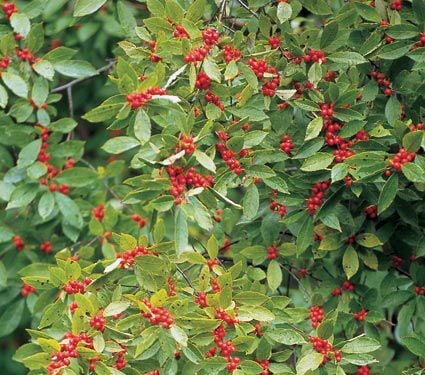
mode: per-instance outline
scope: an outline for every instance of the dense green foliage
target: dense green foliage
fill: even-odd
[[[145,1],[35,0],[2,3],[0,33],[0,332],[4,373],[129,375],[216,374],[358,374],[422,374],[425,362],[425,144],[423,123],[425,97],[425,0],[402,1],[264,0],[149,0]]]

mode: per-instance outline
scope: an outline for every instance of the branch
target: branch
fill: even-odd
[[[95,75],[88,77],[80,78],[72,81],[64,85],[58,87],[52,90],[52,93],[55,93],[67,90],[72,87],[80,83],[92,78],[101,73],[109,71],[109,70],[115,66],[116,62],[115,59],[108,64],[96,70],[96,75]]]
[[[259,18],[257,14],[251,9],[241,0],[237,0],[240,5],[242,5],[242,7],[249,11],[255,18]]]

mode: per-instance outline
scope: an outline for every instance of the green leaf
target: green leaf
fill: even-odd
[[[356,243],[360,244],[360,245],[368,248],[372,248],[377,247],[383,244],[380,240],[375,234],[371,233],[363,233],[356,236]]]
[[[208,155],[203,152],[199,150],[195,150],[194,155],[197,161],[205,168],[209,170],[214,173],[216,172],[216,167],[214,162]]]
[[[143,109],[139,109],[136,114],[135,118],[134,127],[134,132],[136,137],[141,143],[142,144],[146,143],[150,138],[151,136],[151,123],[149,118],[147,114]]]
[[[50,216],[54,209],[55,205],[54,195],[50,192],[45,192],[40,199],[38,206],[38,212],[42,219],[44,219]]]
[[[26,82],[19,76],[9,71],[7,71],[2,73],[1,77],[6,86],[16,95],[23,98],[27,98],[28,94],[28,86]]]
[[[421,0],[413,0],[412,3],[414,12],[415,12],[417,20],[421,22],[425,19],[425,3]]]
[[[337,22],[331,22],[325,27],[321,36],[320,41],[320,48],[323,49],[330,45],[337,37],[338,33],[339,27]]]
[[[271,188],[276,190],[282,193],[289,194],[287,183],[280,177],[274,176],[276,177],[272,177],[263,179],[264,184],[265,184]]]
[[[410,50],[411,46],[411,44],[407,42],[403,41],[398,41],[400,42],[395,42],[388,44],[381,48],[379,52],[378,57],[382,59],[394,60],[399,58],[405,55]]]
[[[313,220],[312,216],[308,215],[307,215],[298,233],[297,238],[297,253],[300,254],[304,252],[312,243],[313,242],[314,230]]]
[[[386,34],[387,35],[395,39],[408,39],[413,38],[419,35],[419,32],[416,26],[409,24],[405,23],[403,24],[393,25],[387,28],[385,32]]]
[[[410,181],[420,183],[425,183],[425,170],[422,169],[419,165],[412,163],[407,163],[402,166],[402,171],[406,178]]]
[[[206,0],[194,0],[196,1],[192,2],[187,11],[185,18],[188,20],[195,22],[199,20],[203,15],[205,11],[206,5]]]
[[[43,77],[49,80],[52,80],[54,76],[55,72],[52,63],[47,60],[41,60],[34,64],[33,67],[36,72]]]
[[[300,169],[303,171],[308,172],[316,171],[326,169],[332,162],[334,158],[334,155],[327,153],[317,152],[317,153],[311,156],[304,161]]]
[[[279,264],[276,260],[272,260],[269,264],[267,270],[267,280],[269,287],[272,291],[276,291],[281,284],[282,282],[283,274],[282,276],[282,271]]]
[[[359,268],[359,261],[357,253],[355,249],[351,246],[349,246],[345,252],[343,258],[343,268],[348,280],[356,274]]]
[[[95,12],[103,6],[106,2],[106,0],[77,0],[74,7],[74,11],[73,15],[76,17],[80,17],[88,15]]]
[[[14,12],[10,18],[10,23],[15,33],[16,34],[20,34],[24,37],[26,37],[30,31],[31,27],[30,21],[27,15],[23,13],[19,12]]]
[[[421,337],[417,334],[413,334],[409,336],[402,337],[401,342],[402,340],[402,344],[406,346],[408,350],[417,356],[421,357],[425,357],[425,341],[423,337]]]
[[[44,36],[44,27],[42,23],[38,23],[34,25],[33,25],[26,39],[26,47],[34,54],[40,50],[43,47],[45,39]]]
[[[3,109],[7,106],[8,100],[8,94],[6,90],[3,85],[0,85],[0,108],[4,108]]]
[[[78,124],[74,119],[70,118],[63,118],[59,120],[51,123],[50,123],[48,127],[51,131],[67,134],[73,130]]]
[[[259,207],[259,193],[257,188],[255,184],[251,183],[248,187],[245,194],[243,201],[243,209],[244,217],[249,220],[249,219],[253,219],[256,215],[258,211]]]
[[[76,228],[81,228],[83,225],[83,220],[81,215],[80,210],[76,203],[69,197],[60,193],[55,193],[55,200],[58,207],[63,216],[63,221]]]
[[[93,76],[98,74],[96,70],[89,62],[80,60],[64,60],[66,61],[55,62],[53,65],[55,70],[59,73],[65,76],[73,78],[85,78]]]
[[[322,362],[323,358],[323,354],[313,352],[310,353],[301,357],[298,361],[296,365],[296,369],[297,375],[303,375],[318,368]]]
[[[413,152],[417,152],[421,146],[424,133],[423,131],[414,131],[408,133],[404,136],[402,141],[403,145],[407,152],[411,153]]]
[[[173,324],[170,329],[170,332],[172,336],[176,342],[184,347],[186,347],[188,342],[188,337],[185,331],[181,328]]]
[[[279,2],[277,8],[277,17],[278,19],[281,24],[290,19],[292,14],[292,9],[291,5],[285,2]]]
[[[273,328],[272,330],[267,331],[267,336],[271,337],[273,340],[279,343],[290,346],[295,345],[301,345],[306,343],[306,342],[303,336],[299,333],[292,329],[277,328]]]
[[[329,60],[333,61],[333,62],[341,64],[354,65],[361,64],[366,62],[366,60],[363,56],[356,52],[349,52],[346,51],[342,52],[336,52],[328,56]]]
[[[135,36],[136,32],[137,22],[130,8],[127,4],[122,1],[118,1],[117,6],[118,19],[126,35],[130,36]]]
[[[21,321],[24,310],[25,302],[24,298],[19,300],[8,305],[8,306],[0,317],[0,337],[6,336],[12,333],[19,325]]]
[[[366,20],[377,23],[381,22],[381,17],[378,13],[375,8],[367,4],[356,2],[355,5],[357,11],[360,16]]]
[[[91,169],[83,167],[73,167],[75,168],[65,170],[56,177],[56,181],[62,184],[66,184],[72,187],[82,187],[91,184],[97,180],[97,173]]]
[[[127,151],[141,145],[138,141],[131,137],[125,136],[118,136],[120,137],[115,137],[108,140],[102,147],[103,150],[109,153],[114,154],[118,154]]]
[[[221,79],[221,75],[219,66],[215,63],[212,59],[206,58],[203,64],[203,68],[208,77],[214,81],[220,83]]]
[[[268,297],[263,294],[257,292],[251,291],[245,291],[247,292],[242,292],[234,296],[235,303],[236,302],[242,304],[250,305],[254,306],[259,305],[261,305],[269,299]]]
[[[41,140],[39,139],[29,143],[20,151],[18,159],[17,165],[19,168],[23,168],[27,167],[36,161],[41,147]]]
[[[176,249],[176,254],[178,258],[183,252],[188,251],[188,228],[187,217],[182,207],[178,206],[175,211],[174,232],[175,245]]]
[[[3,262],[1,260],[0,263],[0,289],[2,289],[6,287],[7,285],[7,271],[5,267]]]
[[[318,117],[316,118],[315,118],[308,124],[305,137],[305,141],[316,138],[320,133],[322,129],[323,125],[323,121],[322,117]]]
[[[342,347],[341,351],[344,353],[353,353],[351,354],[367,353],[372,352],[380,348],[380,343],[376,340],[372,338],[366,337],[359,337],[350,341]]]
[[[396,122],[400,119],[401,111],[401,107],[400,103],[397,99],[396,96],[391,96],[387,102],[386,106],[385,107],[385,115],[387,119],[389,124],[392,126],[394,126]]]
[[[121,313],[131,306],[131,302],[127,301],[114,301],[116,302],[112,302],[108,305],[106,307],[103,314],[106,317],[115,315]]]
[[[384,212],[392,203],[397,195],[399,178],[397,174],[393,173],[386,182],[379,196],[378,203],[378,215]]]
[[[18,187],[12,192],[11,198],[8,205],[7,205],[6,209],[18,208],[27,206],[33,201],[37,194],[38,190],[38,185],[30,184],[26,184]]]
[[[213,235],[212,235],[207,242],[207,249],[210,259],[214,259],[217,257],[219,248],[217,240],[215,236]]]

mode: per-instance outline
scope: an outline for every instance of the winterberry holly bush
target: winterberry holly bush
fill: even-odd
[[[1,214],[0,336],[11,335],[24,315],[30,315],[29,342],[19,348],[13,358],[35,374],[298,374],[421,374],[425,359],[424,289],[425,223],[425,147],[423,123],[425,64],[425,1],[358,1],[342,2],[319,0],[262,1],[158,0],[119,2],[80,0],[70,2],[36,0],[25,4],[4,1],[0,40],[1,170],[0,194],[5,209]],[[106,71],[109,83],[89,96],[78,90],[78,85]],[[99,152],[82,130],[97,125],[93,138],[108,128],[110,135]],[[68,46],[58,46],[57,33],[69,34],[75,24],[78,32],[65,39]],[[104,45],[93,56],[90,41],[95,36]],[[78,102],[78,92],[88,100]]]

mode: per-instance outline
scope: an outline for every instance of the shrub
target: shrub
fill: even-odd
[[[35,0],[27,3],[4,1],[0,41],[1,170],[0,197],[6,207],[1,216],[0,309],[0,336],[12,335],[23,318],[30,338],[13,356],[34,374],[263,374],[421,374],[425,356],[424,296],[425,146],[423,125],[425,52],[425,2],[293,0],[270,1],[150,0],[140,2],[79,0],[75,2]],[[92,78],[108,72],[109,83]],[[109,130],[107,142],[102,126]]]

